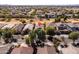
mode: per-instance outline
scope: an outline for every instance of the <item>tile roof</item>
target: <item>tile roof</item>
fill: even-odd
[[[56,54],[55,48],[53,46],[49,47],[51,46],[46,46],[42,48],[40,47],[36,48],[38,49],[37,54]]]
[[[10,53],[13,54],[32,54],[33,53],[33,49],[30,47],[20,47],[18,48],[14,48],[12,52]]]

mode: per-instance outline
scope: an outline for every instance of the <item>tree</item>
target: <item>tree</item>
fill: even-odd
[[[69,39],[72,39],[73,41],[73,45],[74,43],[74,41],[78,39],[79,37],[79,32],[71,32],[69,35]]]
[[[68,17],[66,16],[63,17],[64,21],[66,21]]]
[[[57,16],[59,17],[55,18],[55,22],[60,22],[61,21],[61,17]]]
[[[46,28],[46,32],[48,36],[49,34],[48,39],[50,41],[54,41],[52,40],[53,38],[53,37],[55,34],[56,27],[52,27],[50,26]]]
[[[55,33],[56,27],[52,27],[50,26],[46,28],[46,31],[47,35],[51,35],[51,36],[55,35]]]
[[[29,40],[27,40],[27,43],[30,43],[33,49],[33,54],[36,54],[37,53],[37,49],[36,40],[35,41],[36,37],[36,34],[34,30],[32,30],[29,34]]]

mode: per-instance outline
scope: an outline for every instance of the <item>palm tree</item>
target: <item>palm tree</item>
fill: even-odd
[[[30,40],[25,40],[28,42],[25,42],[29,44],[30,43],[33,49],[33,54],[36,54],[37,53],[37,49],[36,40],[35,41],[36,37],[36,34],[34,30],[32,30],[29,34],[29,38],[28,39]]]

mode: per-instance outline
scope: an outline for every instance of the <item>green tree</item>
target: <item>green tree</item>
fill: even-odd
[[[46,28],[46,31],[47,35],[51,35],[51,36],[55,35],[55,33],[56,27],[52,27],[50,26]]]
[[[55,22],[60,22],[61,21],[61,17],[57,16],[59,17],[55,18]]]
[[[66,21],[68,17],[66,16],[63,17],[65,23],[65,21]]]
[[[73,41],[74,44],[74,41],[78,39],[79,37],[79,32],[71,32],[69,35],[69,39],[72,39]]]

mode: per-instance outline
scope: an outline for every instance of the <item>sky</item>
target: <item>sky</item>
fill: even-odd
[[[3,4],[8,5],[75,5],[75,4],[79,5],[79,0],[0,0],[0,4],[3,5]]]

